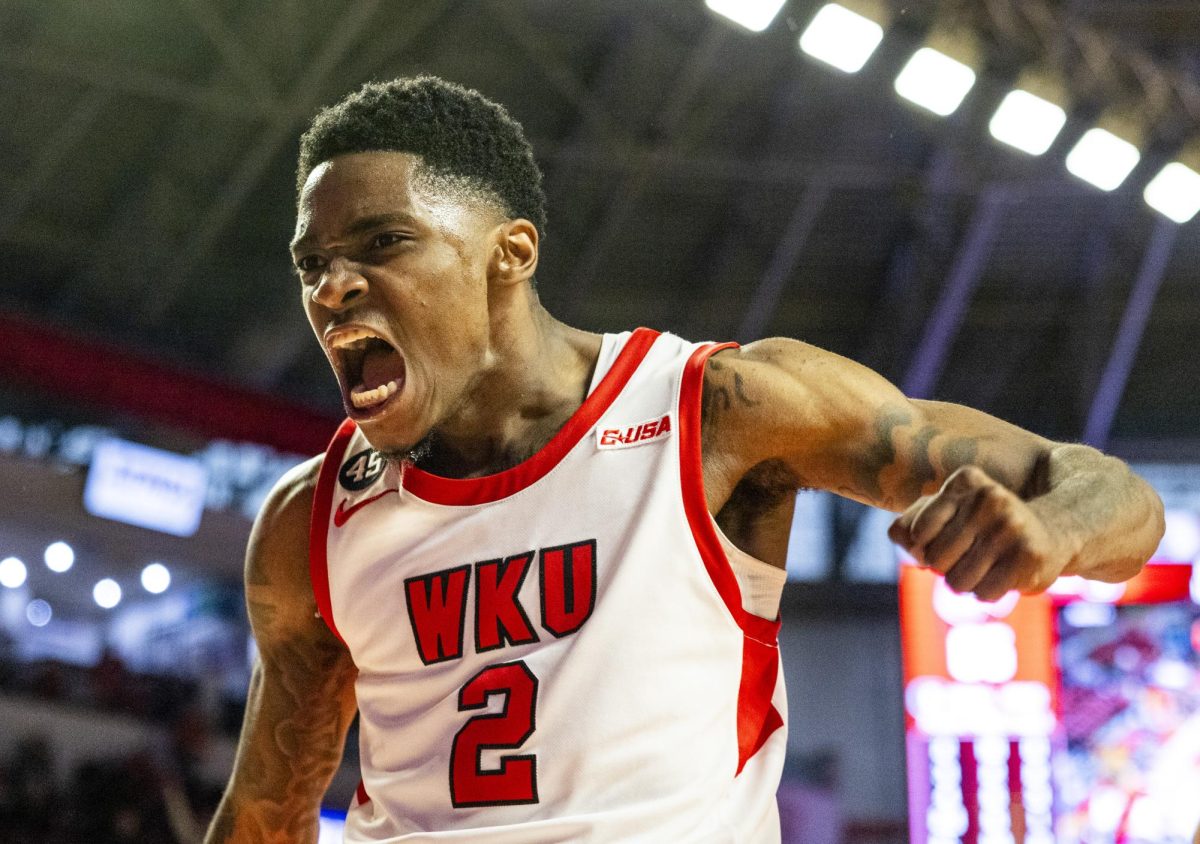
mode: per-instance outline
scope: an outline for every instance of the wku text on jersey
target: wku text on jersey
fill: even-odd
[[[518,595],[536,556],[538,565],[539,627],[557,639],[575,633],[592,614],[596,593],[596,540],[589,539],[459,566],[410,578],[405,580],[405,597],[418,653],[425,665],[462,658],[467,610],[473,610],[475,653],[537,642],[540,637]]]

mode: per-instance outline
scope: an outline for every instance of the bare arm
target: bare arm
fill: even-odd
[[[908,399],[882,377],[852,361],[796,341],[775,339],[716,354],[706,369],[704,404],[704,474],[711,509],[719,510],[740,478],[753,468],[769,463],[786,468],[797,486],[823,489],[901,514],[890,534],[922,563],[943,572],[952,586],[993,600],[1012,588],[1033,592],[1043,590],[1060,574],[1078,574],[1097,579],[1120,580],[1133,576],[1155,550],[1163,532],[1162,504],[1155,493],[1122,462],[1085,446],[1055,443],[981,412],[957,405]]]
[[[207,844],[316,844],[320,802],[340,762],[345,735],[356,711],[353,687],[355,668],[345,648],[318,617],[308,571],[308,528],[317,463],[314,459],[285,476],[263,506],[251,537],[246,564],[247,605],[260,656],[254,668],[233,774],[205,840]]]

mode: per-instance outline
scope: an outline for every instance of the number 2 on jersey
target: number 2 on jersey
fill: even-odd
[[[490,771],[482,768],[482,751],[488,749],[518,749],[534,732],[538,680],[523,660],[489,666],[470,679],[460,690],[458,704],[459,712],[484,708],[491,695],[504,694],[504,706],[499,712],[482,714],[470,718],[456,734],[452,747],[450,765],[450,790],[452,805],[456,808],[537,803],[538,799],[535,754],[501,755],[499,767]]]

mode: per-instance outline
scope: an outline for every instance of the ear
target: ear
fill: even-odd
[[[512,284],[531,279],[535,273],[538,262],[539,248],[539,233],[533,223],[523,218],[518,218],[507,221],[496,229],[494,245],[491,252],[488,270],[489,279],[501,284]]]

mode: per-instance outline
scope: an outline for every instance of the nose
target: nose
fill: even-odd
[[[330,310],[337,311],[344,309],[368,292],[368,283],[355,263],[337,255],[331,260],[311,294],[312,301]]]

